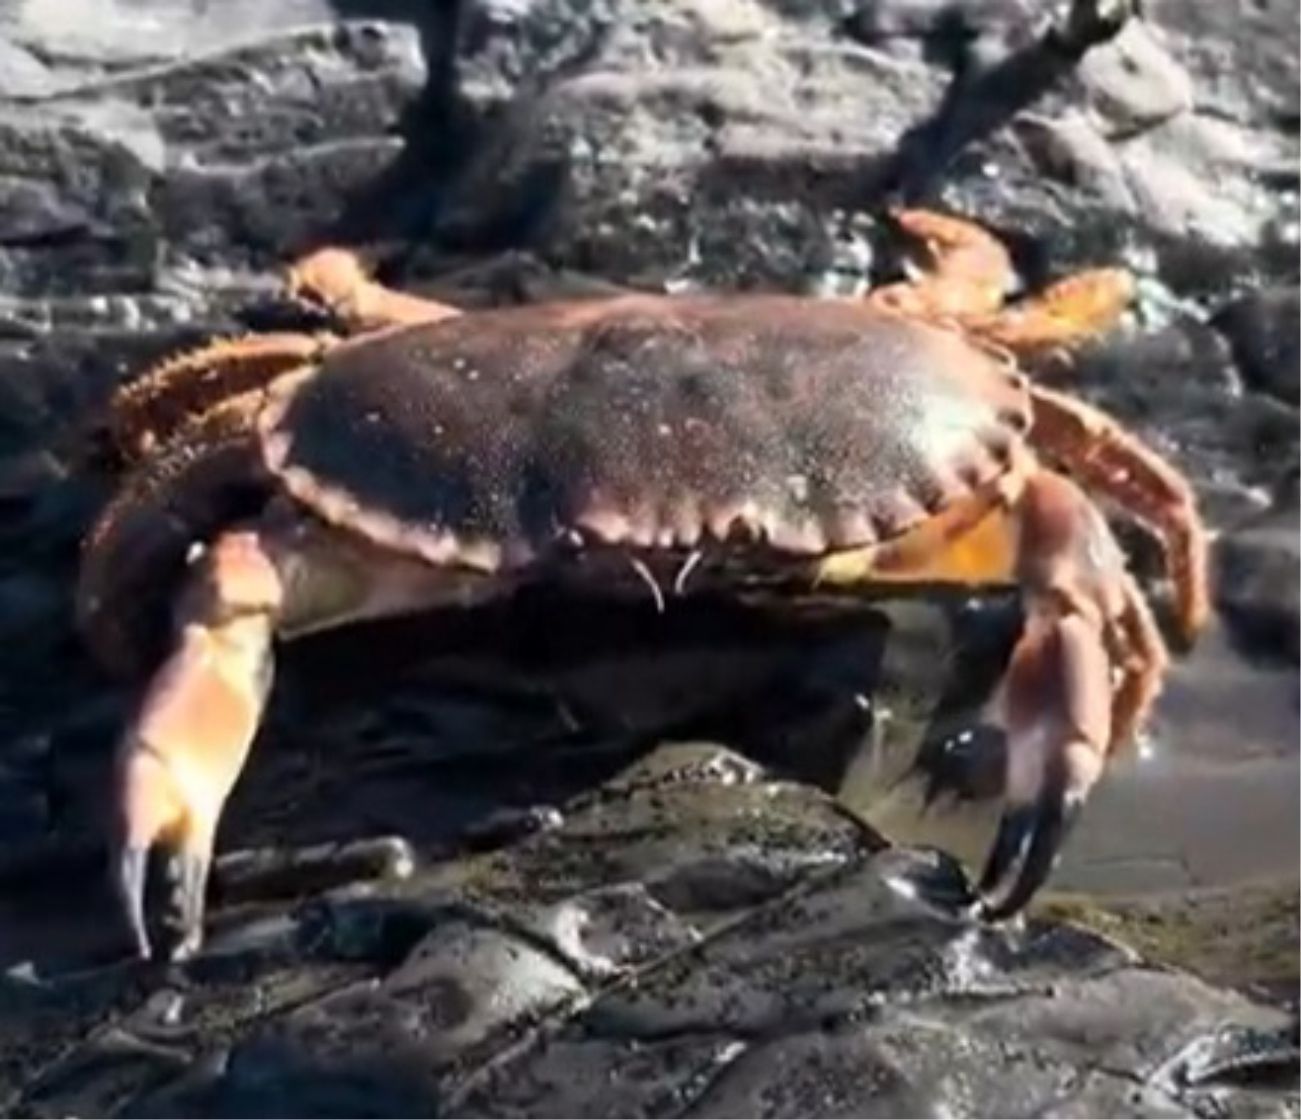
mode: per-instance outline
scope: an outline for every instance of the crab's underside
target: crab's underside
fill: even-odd
[[[1190,491],[1180,474],[1099,411],[1025,377],[1015,358],[1075,345],[1113,324],[1131,296],[1126,274],[1105,269],[1076,275],[1005,309],[1012,272],[1005,250],[984,231],[957,219],[911,210],[896,219],[929,253],[919,277],[851,301],[770,295],[621,297],[468,313],[380,287],[343,250],[320,250],[289,270],[291,292],[327,309],[344,329],[337,335],[275,334],[219,343],[164,363],[119,391],[111,423],[130,470],[88,540],[78,598],[86,636],[108,665],[139,665],[151,675],[120,748],[115,872],[138,951],[150,952],[143,903],[148,850],[161,843],[174,856],[183,934],[172,953],[190,953],[201,943],[205,882],[222,807],[243,766],[270,687],[273,640],[369,618],[492,599],[534,580],[672,598],[702,590],[833,588],[847,595],[940,584],[1020,587],[1027,616],[999,701],[1008,741],[1005,813],[979,889],[986,917],[1017,912],[1047,877],[1070,820],[1114,749],[1134,736],[1159,688],[1167,654],[1148,607],[1087,487],[1115,501],[1154,531],[1164,547],[1180,628],[1191,637],[1206,614],[1205,540]]]

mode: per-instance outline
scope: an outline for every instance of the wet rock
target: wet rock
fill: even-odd
[[[1295,510],[1284,510],[1259,519],[1225,536],[1217,545],[1217,604],[1240,638],[1253,649],[1297,660],[1301,617],[1298,606],[1298,519]]]
[[[764,814],[738,811],[750,798],[766,793],[815,837],[834,827],[850,838],[860,833],[819,794],[753,774],[741,785],[724,776],[751,768],[718,749],[678,746],[635,766],[569,812],[560,828],[458,866],[420,868],[411,879],[329,902],[337,919],[352,909],[389,922],[388,955],[342,958],[320,941],[319,910],[295,918],[315,948],[297,962],[286,956],[205,956],[156,977],[122,970],[0,987],[0,1032],[24,1021],[35,1046],[56,1023],[59,1052],[36,1073],[7,1073],[10,1110],[143,1116],[187,1114],[434,1115],[987,1115],[993,1113],[1167,1116],[1214,1107],[1226,1115],[1286,1115],[1295,1060],[1286,1016],[1173,971],[1150,967],[1133,953],[1082,929],[1036,921],[1006,931],[975,927],[964,916],[961,869],[936,854],[858,849],[833,865],[809,866],[762,901],[724,899],[708,914],[653,900],[646,869],[611,874],[601,852],[635,842],[652,801],[676,820],[685,848],[700,822],[703,838],[762,834]],[[550,862],[568,868],[568,889],[553,881],[557,904],[539,909],[513,885],[533,874],[543,847]],[[565,913],[586,914],[581,947],[555,932]],[[111,1010],[114,1026],[94,1028]],[[598,956],[618,968],[591,967]]]
[[[625,883],[587,891],[529,917],[529,925],[562,953],[569,963],[585,977],[604,979],[671,953],[697,941],[701,932],[656,898],[642,883]]]
[[[522,809],[509,808],[496,811],[472,827],[465,836],[466,843],[478,847],[489,848],[502,845],[535,832],[559,826],[564,818],[554,806],[529,806]]]
[[[1257,391],[1269,394],[1294,406],[1301,403],[1301,311],[1301,290],[1294,287],[1269,289],[1250,293],[1222,309],[1215,320],[1216,324],[1229,338],[1234,355],[1246,384]]]
[[[1190,1080],[1176,1084],[1168,1073],[1176,1056],[1230,1019],[1246,1030],[1284,1029],[1282,1020],[1239,999],[1145,966],[1125,950],[1082,931],[1032,924],[1021,933],[981,931],[885,884],[878,865],[897,866],[898,856],[891,852],[821,877],[646,970],[631,984],[618,982],[506,1063],[489,1068],[449,1100],[457,1114],[581,1114],[607,1098],[620,1115],[978,1115],[1005,1108],[1019,1114],[1178,1115],[1192,1105]],[[1274,1109],[1273,1099],[1255,1085],[1231,1107]],[[1220,1100],[1226,1081],[1204,1089]]]
[[[282,849],[243,850],[217,860],[214,867],[215,882],[223,896],[232,899],[251,898],[275,893],[319,891],[341,882],[348,883],[373,879],[402,879],[412,875],[416,857],[403,837],[376,837],[289,851]]]

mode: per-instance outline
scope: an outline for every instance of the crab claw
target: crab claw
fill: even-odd
[[[171,654],[153,678],[118,752],[116,803],[118,815],[111,871],[138,956],[151,956],[145,902],[150,851],[156,846],[168,851],[172,910],[180,929],[169,955],[176,960],[192,955],[201,945],[205,894],[217,825],[226,799],[243,768],[270,685],[273,620],[280,592],[279,576],[253,534],[234,532],[220,539],[200,563],[178,605],[177,638]]]
[[[1043,470],[1031,477],[1020,499],[1020,576],[1028,592],[1026,625],[1013,653],[1002,696],[1003,721],[1007,737],[1004,812],[979,885],[978,915],[993,920],[1008,918],[1022,909],[1048,878],[1082,805],[1103,772],[1111,752],[1131,738],[1152,705],[1167,661],[1164,644],[1105,522],[1071,481]]]
[[[147,960],[152,954],[145,907],[150,852],[156,845],[169,850],[168,866],[171,894],[168,908],[175,920],[177,936],[167,954],[176,961],[194,955],[201,943],[206,888],[216,821],[204,802],[210,799],[186,790],[173,765],[163,756],[138,742],[123,751],[119,794],[122,819],[113,867],[114,880],[137,957]]]
[[[981,917],[1001,920],[1020,911],[1048,878],[1083,803],[1103,769],[1110,731],[1109,663],[1098,634],[1083,618],[1074,615],[1039,625],[1025,635],[1015,651],[1005,698],[1007,733],[1006,806],[979,885]]]

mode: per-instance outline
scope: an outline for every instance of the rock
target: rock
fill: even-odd
[[[1156,126],[1190,109],[1193,104],[1193,89],[1188,73],[1168,52],[1158,37],[1160,33],[1144,20],[1129,21],[1115,38],[1082,57],[1078,75],[1087,93],[1090,109],[1107,123],[1103,133],[1109,139],[1123,138]]]
[[[338,25],[300,30],[221,54],[117,76],[111,84],[30,106],[20,115],[0,116],[0,171],[10,185],[0,219],[0,274],[9,276],[8,291],[31,295],[48,292],[57,279],[41,261],[80,257],[77,288],[83,292],[119,288],[124,268],[137,269],[137,290],[148,290],[157,267],[186,260],[231,267],[273,263],[338,216],[348,196],[400,151],[400,141],[385,136],[388,126],[423,88],[425,73],[413,33],[390,25]],[[54,239],[64,246],[62,254],[34,254],[28,245]]]
[[[1298,645],[1301,623],[1298,583],[1299,551],[1298,537],[1301,527],[1295,510],[1283,510],[1258,519],[1220,539],[1216,551],[1216,603],[1242,641],[1251,649],[1296,660],[1301,654]]]
[[[1260,129],[1272,121],[1296,120],[1299,104],[1294,71],[1301,32],[1286,5],[1266,1],[1235,12],[1222,6],[1199,6],[1194,10],[1176,0],[1154,0],[1144,5],[1147,14],[1176,45],[1195,82],[1197,103],[1232,121]]]
[[[551,0],[530,6],[517,20],[486,29],[463,58],[467,98],[483,120],[493,122],[487,142],[458,179],[439,221],[444,237],[476,244],[503,238],[532,246],[554,263],[590,270],[595,261],[607,277],[650,286],[697,284],[799,286],[813,279],[829,255],[856,186],[881,174],[900,132],[925,113],[941,93],[937,75],[920,60],[827,38],[820,22],[789,19],[758,4],[712,5],[680,0],[668,6],[626,0],[580,28],[562,18],[569,5]],[[558,58],[557,28],[571,57],[584,57],[582,71],[570,72]],[[655,41],[660,61],[649,65],[643,40]],[[506,96],[522,87],[531,91],[525,99]]]
[[[40,97],[51,92],[53,81],[47,67],[29,50],[0,37],[0,97],[11,98]]]
[[[24,4],[11,13],[0,14],[0,35],[38,54],[53,55],[56,67],[82,72],[80,76],[149,63],[166,63],[214,49],[225,49],[310,24],[330,22],[336,15],[328,0],[290,0],[270,7],[251,0],[233,0],[216,11],[200,0],[148,0],[144,4],[124,0],[67,0],[58,4],[40,3]]]
[[[1294,406],[1301,403],[1301,290],[1292,286],[1251,292],[1221,309],[1213,322],[1228,338],[1245,383],[1256,391],[1265,393]]]
[[[1033,921],[1019,931],[975,927],[964,916],[964,873],[942,855],[878,850],[861,829],[808,787],[775,782],[728,752],[700,744],[665,747],[571,808],[560,827],[500,851],[418,871],[407,881],[334,892],[296,913],[299,956],[281,925],[274,954],[255,946],[203,956],[151,981],[137,970],[112,969],[61,978],[14,977],[0,987],[0,1037],[23,1036],[29,1061],[0,1065],[9,1110],[127,1115],[900,1115],[1076,1114],[1166,1116],[1215,1107],[1221,1115],[1285,1115],[1296,1099],[1286,1080],[1296,1061],[1286,1015],[1173,970],[1152,966],[1110,941],[1067,925]],[[763,895],[669,900],[657,883],[662,860],[681,867],[739,851],[783,869]],[[364,915],[389,931],[362,954],[356,936],[338,937],[340,920],[360,929]],[[565,911],[589,915],[581,945],[555,921]],[[774,817],[757,810],[767,800],[781,807]],[[331,910],[336,934],[320,923]]]
[[[1298,884],[1289,877],[1275,880],[1261,879],[1246,889],[1214,889],[1089,898],[1085,896],[1056,895],[1040,907],[1040,914],[1086,927],[1108,938],[1136,947],[1144,954],[1193,971],[1209,981],[1256,993],[1273,993],[1282,1003],[1295,1005],[1301,964],[1295,951],[1298,938]]]
[[[949,204],[1049,245],[1059,260],[1134,242],[1171,258],[1167,279],[1185,284],[1199,276],[1177,266],[1174,254],[1239,252],[1286,227],[1296,204],[1277,172],[1295,162],[1296,144],[1265,106],[1243,104],[1233,127],[1196,108],[1184,55],[1189,40],[1161,21],[1130,20],[1116,38],[1085,54],[1076,78],[1033,45],[1034,15],[1016,2],[949,7],[927,4],[868,4],[839,26],[852,38],[829,37],[820,5],[772,11],[755,5],[701,6],[685,0],[647,12],[629,0],[576,17],[562,3],[541,3],[472,22],[461,61],[468,101],[486,125],[490,143],[460,176],[439,220],[443,235],[457,242],[529,245],[555,261],[582,267],[609,261],[618,277],[637,284],[732,283],[808,286],[855,208],[873,208],[898,183],[897,140],[908,138],[913,169],[951,170],[942,191]],[[976,134],[960,157],[945,151],[968,128]],[[1043,103],[1000,128],[1037,91]],[[744,251],[742,271],[721,265]],[[800,63],[816,49],[817,68]],[[631,226],[614,215],[636,212]]]
[[[845,22],[846,29],[857,38],[869,43],[897,38],[928,40],[957,39],[996,34],[1023,34],[1038,15],[1034,5],[1023,0],[979,0],[955,8],[944,0],[885,0],[856,6]]]

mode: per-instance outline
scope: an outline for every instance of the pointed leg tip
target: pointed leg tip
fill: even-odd
[[[1034,804],[1017,806],[1005,812],[978,887],[975,913],[980,920],[992,923],[1007,920],[1022,912],[1047,881],[1059,861],[1062,845],[1072,829],[1085,798],[1056,784],[1049,784]]]
[[[173,963],[181,963],[193,959],[200,951],[202,947],[202,934],[197,931],[190,931],[183,935],[168,951],[168,960]]]
[[[122,847],[116,858],[113,872],[115,885],[124,919],[134,947],[136,957],[141,960],[151,960],[152,951],[145,918],[145,893],[149,851],[146,846],[132,846]]]

